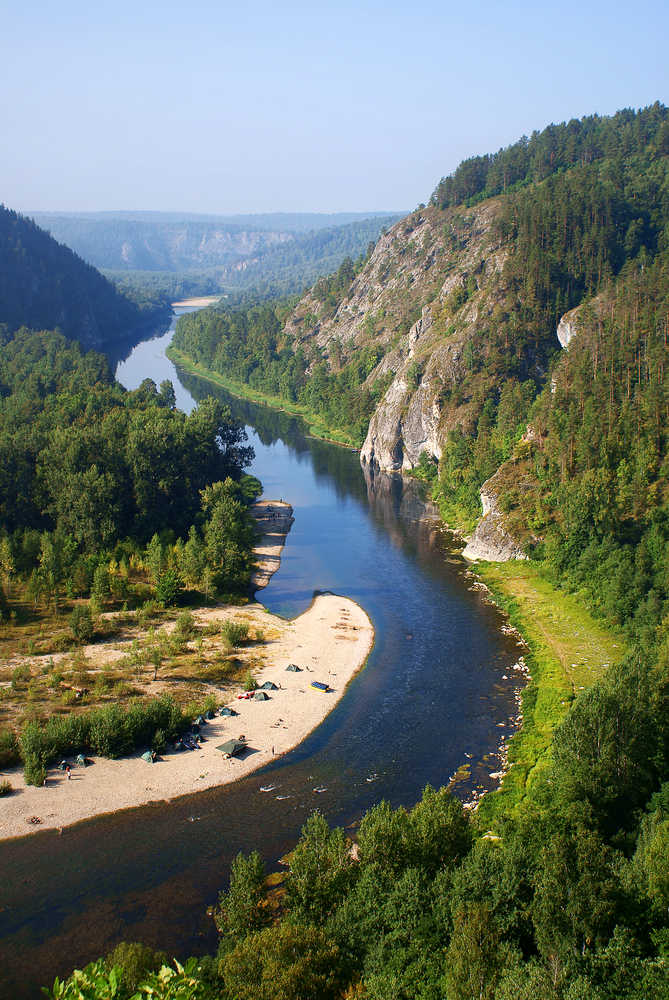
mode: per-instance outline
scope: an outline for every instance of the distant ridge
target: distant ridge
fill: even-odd
[[[215,223],[257,230],[277,230],[304,233],[372,218],[407,215],[409,210],[329,213],[294,213],[286,212],[228,215],[130,210],[92,212],[40,211],[24,212],[42,226],[55,219],[84,219],[92,221],[118,221],[175,223],[184,222],[200,222]]]

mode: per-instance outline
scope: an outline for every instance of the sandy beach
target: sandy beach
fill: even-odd
[[[171,303],[173,307],[189,307],[202,308],[220,300],[221,296],[216,296],[212,297],[196,297]]]
[[[254,550],[258,567],[251,576],[251,588],[256,591],[264,588],[280,565],[281,552],[285,544],[286,537],[294,521],[292,507],[283,501],[260,500],[250,506],[250,512],[255,519],[262,534],[259,538]]]
[[[324,718],[342,696],[349,681],[364,664],[372,648],[375,634],[364,610],[350,600],[332,595],[319,595],[302,615],[290,622],[268,613],[259,602],[243,608],[243,618],[253,628],[261,628],[267,637],[262,649],[262,666],[255,674],[259,686],[270,680],[278,689],[267,691],[269,701],[239,699],[240,689],[221,694],[220,706],[229,705],[237,714],[231,717],[216,717],[200,728],[203,742],[198,751],[168,752],[152,765],[141,759],[142,747],[129,757],[115,761],[94,757],[89,767],[73,767],[71,780],[65,773],[50,767],[46,787],[25,786],[20,767],[4,770],[1,778],[11,780],[13,793],[0,798],[0,840],[46,829],[62,827],[93,816],[175,797],[235,781],[299,744]],[[260,571],[254,588],[263,587],[280,564],[280,552],[291,524],[290,505],[265,500],[254,513],[261,526],[269,529],[258,544]],[[199,624],[240,616],[240,608],[221,606],[194,612]],[[245,735],[249,749],[228,760],[216,746]],[[332,690],[324,694],[307,687],[312,679],[328,684]],[[266,520],[270,505],[286,519]],[[291,662],[300,668],[299,673],[285,670]],[[155,685],[155,694],[161,693],[160,680]]]

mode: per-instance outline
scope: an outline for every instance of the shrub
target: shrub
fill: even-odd
[[[22,684],[30,682],[31,676],[31,670],[29,664],[21,664],[13,670],[11,686],[14,691],[20,688]]]
[[[224,623],[221,629],[221,634],[228,642],[233,647],[238,646],[249,640],[249,627],[248,623],[229,620]]]
[[[8,767],[16,765],[20,762],[20,758],[18,741],[16,735],[11,729],[0,730],[0,767]]]
[[[24,778],[25,784],[38,787],[43,785],[47,775],[46,767],[44,761],[40,756],[33,754],[28,754],[24,760]]]
[[[250,672],[248,672],[245,678],[244,685],[244,691],[250,691],[255,690],[258,686],[257,682]]]
[[[5,796],[11,793],[12,789],[11,783],[7,780],[3,780],[0,784],[0,797]]]
[[[110,759],[116,759],[129,748],[126,735],[125,714],[118,705],[109,705],[92,714],[90,737],[90,746],[92,751]]]
[[[175,630],[184,636],[191,636],[195,631],[196,622],[193,615],[189,610],[184,610],[179,615],[176,622]]]
[[[105,964],[107,971],[111,972],[114,967],[119,967],[122,971],[119,976],[120,984],[128,995],[135,993],[140,983],[148,976],[159,971],[162,966],[167,964],[167,956],[163,953],[154,951],[149,947],[139,943],[133,943],[121,942],[107,957]]]
[[[93,625],[91,613],[89,606],[85,605],[76,605],[70,616],[69,623],[70,628],[74,637],[78,642],[83,643],[90,641],[93,635]]]
[[[165,751],[167,744],[167,740],[165,731],[161,729],[157,729],[151,742],[151,748],[156,753],[161,754]]]

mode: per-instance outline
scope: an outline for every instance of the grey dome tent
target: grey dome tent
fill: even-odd
[[[230,708],[226,706],[221,708],[220,713],[221,716],[224,717],[236,716],[238,714],[235,710]]]
[[[232,739],[217,747],[216,749],[220,750],[225,756],[232,757],[243,749],[247,747],[247,742],[234,739]]]
[[[264,701],[269,700],[269,696],[267,695],[265,691],[260,690],[255,693],[254,700]]]
[[[289,672],[299,672],[302,670],[298,666],[292,663],[287,666],[286,671]]]
[[[270,681],[268,681],[261,685],[260,690],[278,690],[277,685]]]

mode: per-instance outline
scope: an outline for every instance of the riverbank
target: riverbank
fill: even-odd
[[[477,589],[487,589],[490,599],[509,616],[509,627],[515,629],[524,642],[523,660],[528,672],[528,683],[521,695],[521,726],[508,745],[508,769],[496,794],[484,796],[479,805],[479,813],[490,823],[499,815],[512,809],[538,780],[544,780],[546,768],[550,766],[551,733],[564,718],[573,700],[627,653],[625,639],[590,614],[574,595],[554,587],[542,573],[539,565],[528,561],[510,561],[503,563],[481,562],[472,564],[470,571],[475,578]]]
[[[267,396],[254,390],[247,385],[237,383],[199,364],[170,344],[165,353],[168,358],[186,371],[215,385],[219,385],[232,395],[277,410],[301,417],[309,426],[309,433],[312,437],[348,447],[359,447],[361,443],[343,432],[331,429],[319,421],[317,416],[301,405],[288,403],[280,397]]]
[[[256,559],[256,567],[251,577],[251,591],[255,592],[266,587],[272,576],[280,567],[281,555],[286,538],[294,521],[292,505],[282,501],[260,500],[250,506],[250,512],[256,522],[258,529],[258,541],[254,548]]]
[[[21,767],[3,771],[3,778],[10,781],[14,792],[0,799],[0,840],[46,829],[64,830],[68,825],[103,814],[172,798],[236,781],[297,746],[325,717],[343,695],[349,681],[362,668],[372,648],[375,634],[367,614],[355,602],[333,595],[319,595],[306,612],[290,622],[270,614],[259,603],[244,610],[251,624],[266,632],[262,668],[255,673],[259,685],[271,680],[278,688],[267,692],[269,701],[239,700],[232,691],[221,697],[237,714],[229,718],[217,716],[202,728],[203,743],[198,751],[165,754],[153,765],[141,759],[141,750],[119,761],[93,757],[91,766],[73,769],[71,779],[57,769],[49,769],[46,787],[24,786]],[[238,736],[245,735],[249,747],[240,756],[226,759],[217,747]],[[222,607],[195,612],[199,623],[228,618],[232,609]],[[328,693],[313,691],[307,686],[312,679],[324,682],[333,689]],[[301,668],[299,673],[286,671],[290,662]]]

